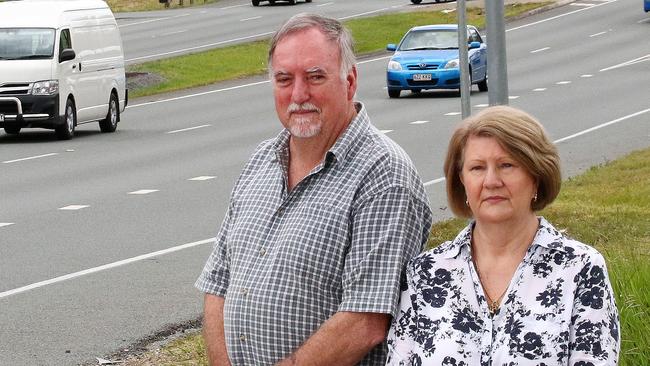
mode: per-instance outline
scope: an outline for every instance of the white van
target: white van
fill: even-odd
[[[128,101],[122,42],[115,18],[104,0],[23,0],[0,2],[0,126],[9,134],[18,134],[22,128],[45,128],[54,129],[58,138],[69,139],[74,135],[75,127],[79,124],[98,121],[102,132],[114,132]]]

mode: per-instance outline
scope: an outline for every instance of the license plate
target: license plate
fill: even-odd
[[[413,80],[416,81],[428,81],[432,80],[431,74],[414,74],[413,76]]]
[[[4,122],[5,118],[4,114],[0,114],[0,122]]]

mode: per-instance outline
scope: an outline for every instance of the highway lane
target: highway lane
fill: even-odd
[[[420,8],[402,0],[358,0],[352,1],[336,0],[326,1],[320,0],[310,3],[298,2],[294,7],[282,2],[272,6],[265,2],[258,7],[253,7],[249,1],[241,0],[226,0],[200,7],[141,13],[118,13],[117,18],[123,39],[127,63],[136,63],[219,47],[259,39],[269,38],[274,30],[285,20],[296,13],[309,12],[321,14],[340,19],[348,19],[406,9]]]
[[[78,137],[70,141],[57,141],[46,131],[29,131],[16,137],[0,135],[0,223],[14,223],[0,228],[0,339],[9,341],[0,343],[0,364],[72,364],[124,348],[166,326],[198,317],[201,297],[191,286],[211,248],[202,241],[214,235],[225,208],[232,183],[257,142],[275,135],[279,125],[274,115],[270,86],[263,78],[229,83],[199,90],[202,95],[147,104],[145,100],[134,101],[115,134],[100,134],[96,126],[81,126]],[[635,149],[650,146],[649,61],[634,62],[606,71],[600,71],[650,54],[650,45],[628,42],[645,36],[650,25],[634,1],[592,2],[593,7],[569,15],[507,32],[511,104],[528,110],[541,119],[555,140],[639,112],[645,112],[559,144],[567,177]],[[359,65],[360,79],[359,99],[365,102],[376,125],[407,149],[426,182],[442,176],[442,159],[449,134],[459,119],[460,103],[451,93],[435,92],[389,100],[384,89],[385,58],[364,61]],[[2,295],[20,287],[188,243],[195,246],[168,254],[160,255],[11,295]],[[436,218],[448,217],[442,183],[427,185]],[[582,8],[566,7],[507,25],[511,29]],[[487,102],[487,93],[472,92],[472,104],[475,110]],[[72,205],[89,206],[75,210],[59,210]],[[245,83],[256,83],[235,89],[227,89]],[[531,53],[546,46],[550,49]]]

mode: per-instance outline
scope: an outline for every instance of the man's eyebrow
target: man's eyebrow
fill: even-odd
[[[318,66],[314,66],[306,70],[305,71],[310,74],[316,73],[320,73],[327,74],[327,71],[322,68]]]
[[[276,71],[273,75],[274,77],[289,76],[290,74],[290,73],[280,70],[281,71]]]

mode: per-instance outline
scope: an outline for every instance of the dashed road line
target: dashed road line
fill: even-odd
[[[167,134],[172,134],[176,133],[189,131],[207,127],[211,126],[211,124],[206,124],[204,125],[203,125],[192,127],[177,130],[169,131],[168,130]]]
[[[444,114],[446,116],[455,116],[463,114],[460,112],[449,112]]]
[[[421,124],[425,124],[431,122],[428,120],[419,120],[411,122],[409,124],[417,125]]]
[[[571,81],[565,80],[561,81],[556,82],[557,85],[566,85],[571,83]]]
[[[325,3],[317,5],[315,6],[320,7],[329,6],[334,4],[334,2],[327,2],[329,3]]]
[[[156,189],[143,189],[139,190],[127,193],[130,195],[144,195],[160,191]]]
[[[8,222],[6,223],[0,222],[0,228],[12,225],[14,225],[14,223],[8,223]]]
[[[584,78],[590,78],[594,76],[591,74],[584,74],[579,77]]]
[[[217,178],[214,176],[199,176],[197,177],[187,179],[190,181],[204,181],[213,179]]]
[[[521,96],[513,95],[512,96],[508,96],[509,101],[510,100],[514,100],[519,98]]]
[[[550,49],[550,47],[545,47],[531,51],[529,52],[532,54],[542,52]]]
[[[72,211],[79,210],[90,207],[89,205],[70,205],[63,207],[59,208],[59,210],[63,210]]]
[[[7,164],[24,161],[36,159],[53,156],[58,155],[58,153],[50,153],[46,154],[17,159],[4,161],[1,163],[6,164]]]
[[[540,92],[545,91],[548,89],[546,88],[536,88],[532,90],[535,92]]]
[[[262,18],[262,16],[257,16],[248,18],[240,19],[240,22],[243,22],[252,20],[256,20]]]
[[[599,32],[594,34],[589,35],[589,37],[596,37],[607,33],[607,31],[601,31],[603,32]]]

